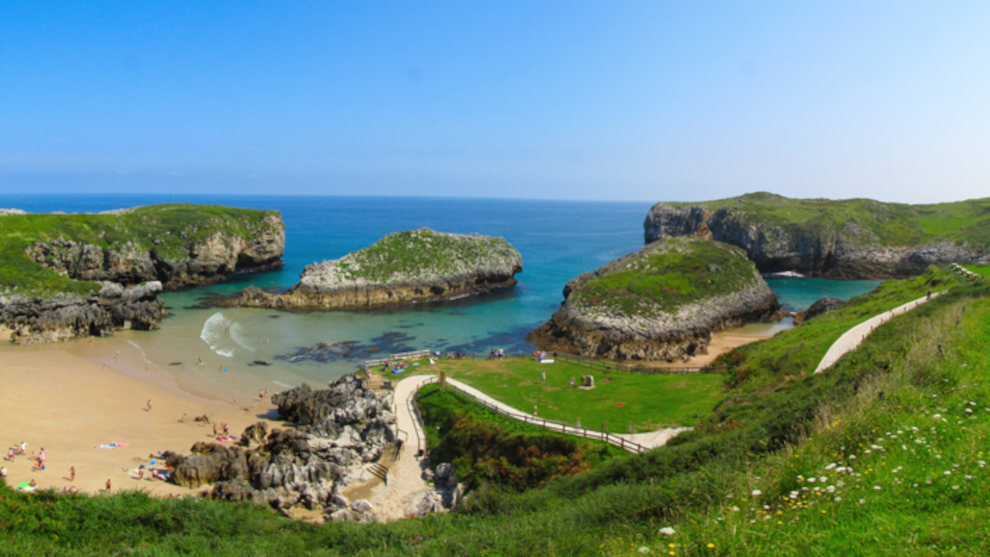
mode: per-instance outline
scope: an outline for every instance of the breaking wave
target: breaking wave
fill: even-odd
[[[244,339],[244,329],[240,324],[232,321],[224,316],[220,311],[210,316],[204,323],[200,336],[201,340],[214,352],[218,355],[229,358],[233,356],[237,347],[250,351],[256,350]]]

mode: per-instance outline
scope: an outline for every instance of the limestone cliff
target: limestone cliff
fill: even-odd
[[[165,311],[156,296],[163,289],[175,289],[218,282],[233,272],[269,269],[280,265],[284,246],[284,227],[278,212],[178,204],[120,210],[99,214],[28,214],[6,210],[0,222],[0,323],[14,329],[13,340],[42,342],[92,335],[110,335],[115,328],[156,329]]]
[[[565,301],[546,324],[530,334],[529,340],[542,348],[618,360],[683,360],[706,349],[712,332],[769,316],[779,307],[776,298],[755,268],[740,249],[725,244],[697,238],[673,238],[650,244],[638,252],[611,262],[591,273],[584,274],[570,281],[564,289]]]
[[[808,275],[835,278],[895,278],[922,274],[929,266],[954,262],[990,262],[990,199],[931,205],[910,205],[886,203],[863,199],[836,201],[820,199],[792,199],[758,192],[730,199],[699,203],[658,203],[650,211],[644,223],[645,242],[649,243],[662,238],[677,236],[700,236],[741,247],[762,272],[795,271]]]
[[[485,236],[440,233],[427,228],[390,234],[371,246],[351,253],[339,259],[311,264],[304,269],[299,282],[283,294],[274,295],[252,287],[231,300],[220,301],[220,305],[309,310],[361,309],[434,301],[484,293],[496,289],[515,286],[514,275],[522,270],[521,255],[503,239]]]

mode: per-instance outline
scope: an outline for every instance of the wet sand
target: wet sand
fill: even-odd
[[[28,346],[0,345],[0,421],[3,425],[0,446],[5,458],[8,446],[28,442],[27,454],[1,462],[8,470],[7,484],[12,486],[34,479],[40,488],[60,488],[71,486],[92,494],[104,491],[107,479],[111,479],[112,491],[142,490],[158,496],[187,495],[195,491],[157,480],[135,478],[141,464],[149,464],[149,456],[165,449],[187,454],[194,442],[213,440],[212,426],[194,422],[193,417],[205,414],[215,423],[227,422],[231,434],[239,435],[245,427],[260,420],[272,409],[268,400],[196,396],[180,390],[160,364],[148,364],[124,340],[96,339],[48,345]],[[45,471],[36,468],[31,457],[46,449]],[[127,447],[98,448],[113,442],[127,442]],[[74,465],[76,472],[75,480],[70,480],[70,470]],[[185,422],[177,421],[185,414]]]

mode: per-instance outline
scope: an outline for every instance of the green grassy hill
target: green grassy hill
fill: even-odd
[[[135,494],[104,498],[68,497],[47,493],[28,495],[0,489],[0,537],[8,554],[245,555],[643,555],[986,555],[990,550],[984,526],[990,515],[990,472],[986,465],[990,433],[990,287],[985,280],[962,284],[943,271],[933,270],[921,277],[890,283],[876,293],[852,300],[828,319],[820,318],[750,347],[733,361],[738,370],[714,413],[669,445],[642,455],[615,456],[587,472],[520,493],[483,490],[453,513],[381,525],[330,524],[315,526],[280,518],[266,509],[196,500],[162,501]],[[927,289],[953,287],[946,294],[879,327],[860,347],[823,374],[811,375],[809,365],[837,334],[880,310],[889,309]]]
[[[990,250],[990,198],[935,204],[919,205],[888,203],[867,199],[832,200],[828,199],[794,199],[764,192],[758,192],[731,198],[697,203],[675,202],[657,204],[675,207],[687,207],[700,206],[712,211],[727,209],[743,223],[758,223],[791,231],[803,230],[814,235],[844,234],[851,240],[848,245],[866,244],[888,246],[914,246],[940,241],[963,243],[982,251]]]

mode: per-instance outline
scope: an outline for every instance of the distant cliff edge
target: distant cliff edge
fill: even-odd
[[[899,278],[923,273],[929,265],[956,262],[990,263],[990,198],[930,205],[909,205],[858,199],[836,201],[823,199],[792,199],[768,193],[755,193],[729,199],[695,203],[658,203],[650,211],[644,222],[645,242],[650,243],[663,238],[681,236],[699,236],[741,247],[761,272],[796,271],[806,275],[845,279],[860,278]]]

